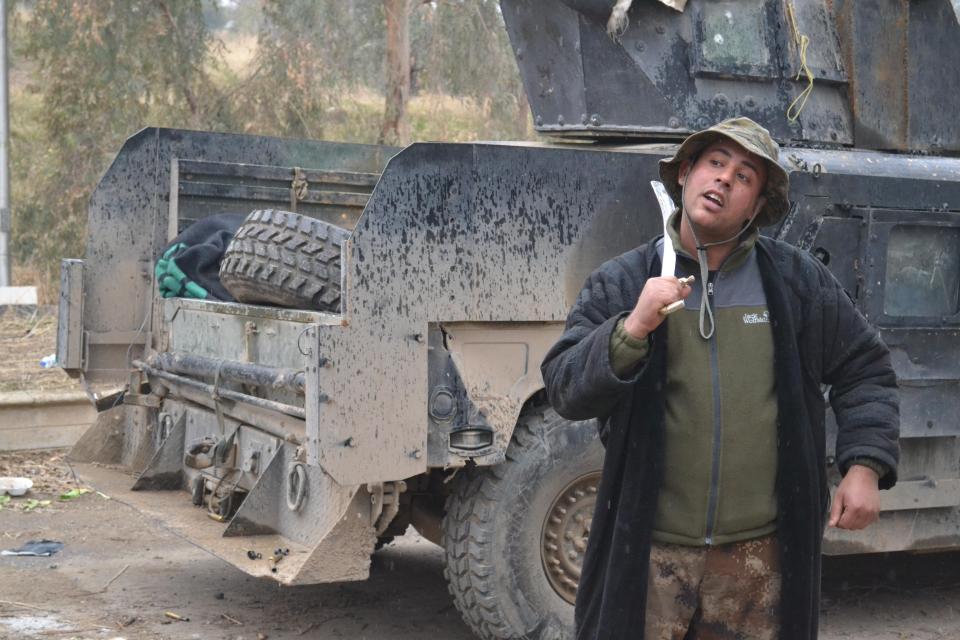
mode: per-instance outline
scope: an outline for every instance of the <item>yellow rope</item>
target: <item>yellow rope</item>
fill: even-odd
[[[807,50],[810,42],[809,37],[800,33],[797,24],[793,5],[793,1],[787,4],[787,9],[793,34],[794,40],[799,49],[800,57],[800,69],[794,80],[800,80],[801,75],[805,74],[808,81],[807,85],[788,107],[786,113],[788,121],[792,123],[797,120],[806,103],[813,89],[814,77],[807,64],[806,58]]]

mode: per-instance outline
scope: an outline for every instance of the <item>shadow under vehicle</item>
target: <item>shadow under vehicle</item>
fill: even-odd
[[[882,495],[881,521],[863,533],[828,532],[824,551],[833,554],[950,548],[960,544],[960,369],[960,125],[954,115],[960,79],[960,23],[952,2],[692,0],[681,13],[653,0],[634,1],[626,30],[615,40],[605,32],[612,0],[503,0],[501,6],[538,130],[554,139],[543,143],[414,144],[404,149],[146,128],[128,140],[91,197],[86,258],[63,261],[58,363],[84,380],[99,405],[99,418],[72,453],[84,478],[249,574],[292,584],[365,579],[375,547],[410,526],[445,548],[450,592],[468,624],[481,637],[565,638],[572,634],[572,607],[602,459],[595,423],[563,421],[545,404],[538,364],[557,337],[585,277],[600,263],[662,232],[660,210],[649,182],[682,137],[725,117],[744,114],[767,126],[784,147],[780,161],[791,177],[791,209],[780,225],[765,232],[809,251],[829,267],[890,346],[901,385],[903,436],[899,485]],[[189,223],[215,213],[288,210],[351,231],[339,254],[340,304],[325,311],[159,297],[152,273],[162,247]],[[788,107],[810,85],[804,105]]]

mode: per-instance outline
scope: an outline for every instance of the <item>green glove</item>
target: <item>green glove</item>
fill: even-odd
[[[155,273],[160,293],[163,298],[182,297],[204,299],[209,295],[206,289],[188,278],[175,262],[175,256],[188,247],[185,243],[179,243],[170,247],[157,262],[155,269]]]

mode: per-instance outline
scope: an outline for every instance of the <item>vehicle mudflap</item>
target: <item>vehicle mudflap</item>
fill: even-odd
[[[123,458],[127,417],[127,406],[121,403],[98,414],[95,422],[78,440],[69,453],[69,460],[76,462],[94,462],[104,464],[122,464]]]
[[[183,462],[184,458],[186,413],[181,415],[159,447],[148,465],[139,475],[131,490],[135,491],[152,490],[180,490],[184,485]]]

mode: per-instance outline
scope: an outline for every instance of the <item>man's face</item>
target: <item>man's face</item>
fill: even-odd
[[[692,165],[687,162],[681,164],[678,182],[683,188],[685,210],[695,226],[700,243],[723,241],[739,233],[745,223],[753,217],[765,201],[763,196],[767,175],[765,161],[732,141],[722,140],[710,145],[703,150]]]

